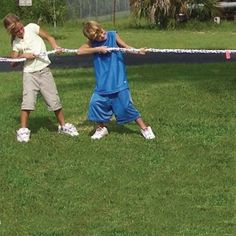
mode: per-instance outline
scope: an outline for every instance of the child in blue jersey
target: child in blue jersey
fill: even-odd
[[[113,114],[114,115],[118,124],[125,124],[134,121],[139,125],[141,133],[145,139],[154,139],[155,137],[151,128],[145,124],[140,114],[133,104],[130,93],[126,74],[126,70],[122,53],[118,51],[109,52],[107,48],[110,47],[132,48],[126,44],[115,31],[105,31],[96,21],[90,21],[84,24],[83,34],[88,38],[88,42],[80,47],[78,51],[78,55],[85,54],[94,54],[93,59],[95,73],[96,85],[92,96],[90,102],[88,114],[88,120],[98,123],[95,133],[90,137],[93,139],[100,139],[109,133],[106,125],[110,120]],[[141,53],[145,53],[145,49],[141,49]]]

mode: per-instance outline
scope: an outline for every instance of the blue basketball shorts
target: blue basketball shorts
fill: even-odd
[[[134,107],[129,89],[125,89],[116,93],[107,95],[100,95],[94,92],[91,98],[89,106],[88,116],[88,120],[100,123],[105,123],[110,121],[113,115],[114,115],[118,124],[123,124],[128,123],[137,119],[140,117],[140,114],[136,108]]]

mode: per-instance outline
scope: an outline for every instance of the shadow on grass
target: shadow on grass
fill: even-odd
[[[94,75],[93,69],[80,68],[76,69],[71,69],[65,68],[67,69],[52,69],[53,76],[56,78],[66,78],[64,77],[72,78],[89,77],[93,77]]]
[[[236,80],[234,76],[236,71],[234,63],[228,62],[224,63],[194,64],[156,64],[137,66],[127,66],[127,76],[131,88],[135,86],[135,84],[139,85],[142,84],[143,88],[151,84],[162,85],[166,86],[166,85],[170,84],[170,86],[186,83],[211,93],[219,93],[225,90],[233,90],[235,87]],[[69,69],[64,70],[58,69],[53,71],[56,83],[59,91],[85,91],[88,89],[94,90],[95,82],[93,69],[80,68],[78,69]],[[60,78],[64,80],[63,84],[59,82]]]
[[[127,66],[127,73],[128,81],[132,82],[145,84],[150,83],[171,83],[181,81],[185,81],[190,83],[200,81],[212,81],[218,78],[222,79],[232,77],[235,73],[235,67],[234,63],[227,62],[225,63],[217,63],[199,64],[195,63],[191,64],[156,64],[137,66]],[[78,86],[78,88],[82,89],[85,87],[94,87],[95,85],[94,73],[92,69],[78,69],[54,70],[55,79],[65,78],[72,79],[72,85],[76,86],[75,81]]]
[[[115,120],[113,120],[106,124],[109,131],[109,133],[127,134],[133,134],[131,133],[140,134],[139,131],[138,125],[136,130],[135,131],[128,127],[126,127],[130,124],[124,125],[118,125]],[[85,127],[91,127],[91,130],[88,135],[91,136],[93,135],[96,129],[96,123],[87,120],[80,124],[80,126]]]
[[[58,89],[69,90],[77,89],[78,90],[86,90],[89,88],[93,89],[95,85],[94,73],[92,71],[86,70],[63,70],[65,71],[59,70],[57,70],[53,72],[53,73],[57,86]],[[60,80],[61,79],[68,79],[68,82],[61,84],[56,81]]]
[[[46,129],[50,132],[57,132],[58,127],[57,126],[57,122],[50,117],[48,116],[38,116],[36,117],[30,117],[29,120],[29,128],[33,134],[37,133],[40,129]],[[15,117],[18,123],[19,121],[19,117]]]

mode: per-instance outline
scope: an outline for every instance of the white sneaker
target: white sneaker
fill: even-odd
[[[30,138],[30,130],[27,128],[19,128],[21,129],[17,130],[17,141],[22,142],[28,142]]]
[[[95,132],[91,137],[91,139],[95,140],[96,139],[100,139],[104,137],[104,136],[108,134],[108,130],[105,126],[103,127],[101,127],[101,126],[97,128]]]
[[[71,136],[78,136],[79,134],[76,128],[73,124],[67,123],[63,126],[59,125],[58,128],[58,133],[65,134],[67,134]]]
[[[149,126],[144,129],[139,130],[141,131],[141,133],[145,139],[154,139],[155,137],[155,136],[150,126]]]

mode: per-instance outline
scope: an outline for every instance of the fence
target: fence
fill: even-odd
[[[122,12],[129,11],[129,0],[67,0],[68,10],[68,18],[70,19],[85,18],[95,18],[95,19],[102,16],[112,16],[114,13],[114,3],[115,5],[115,11],[118,12]]]

